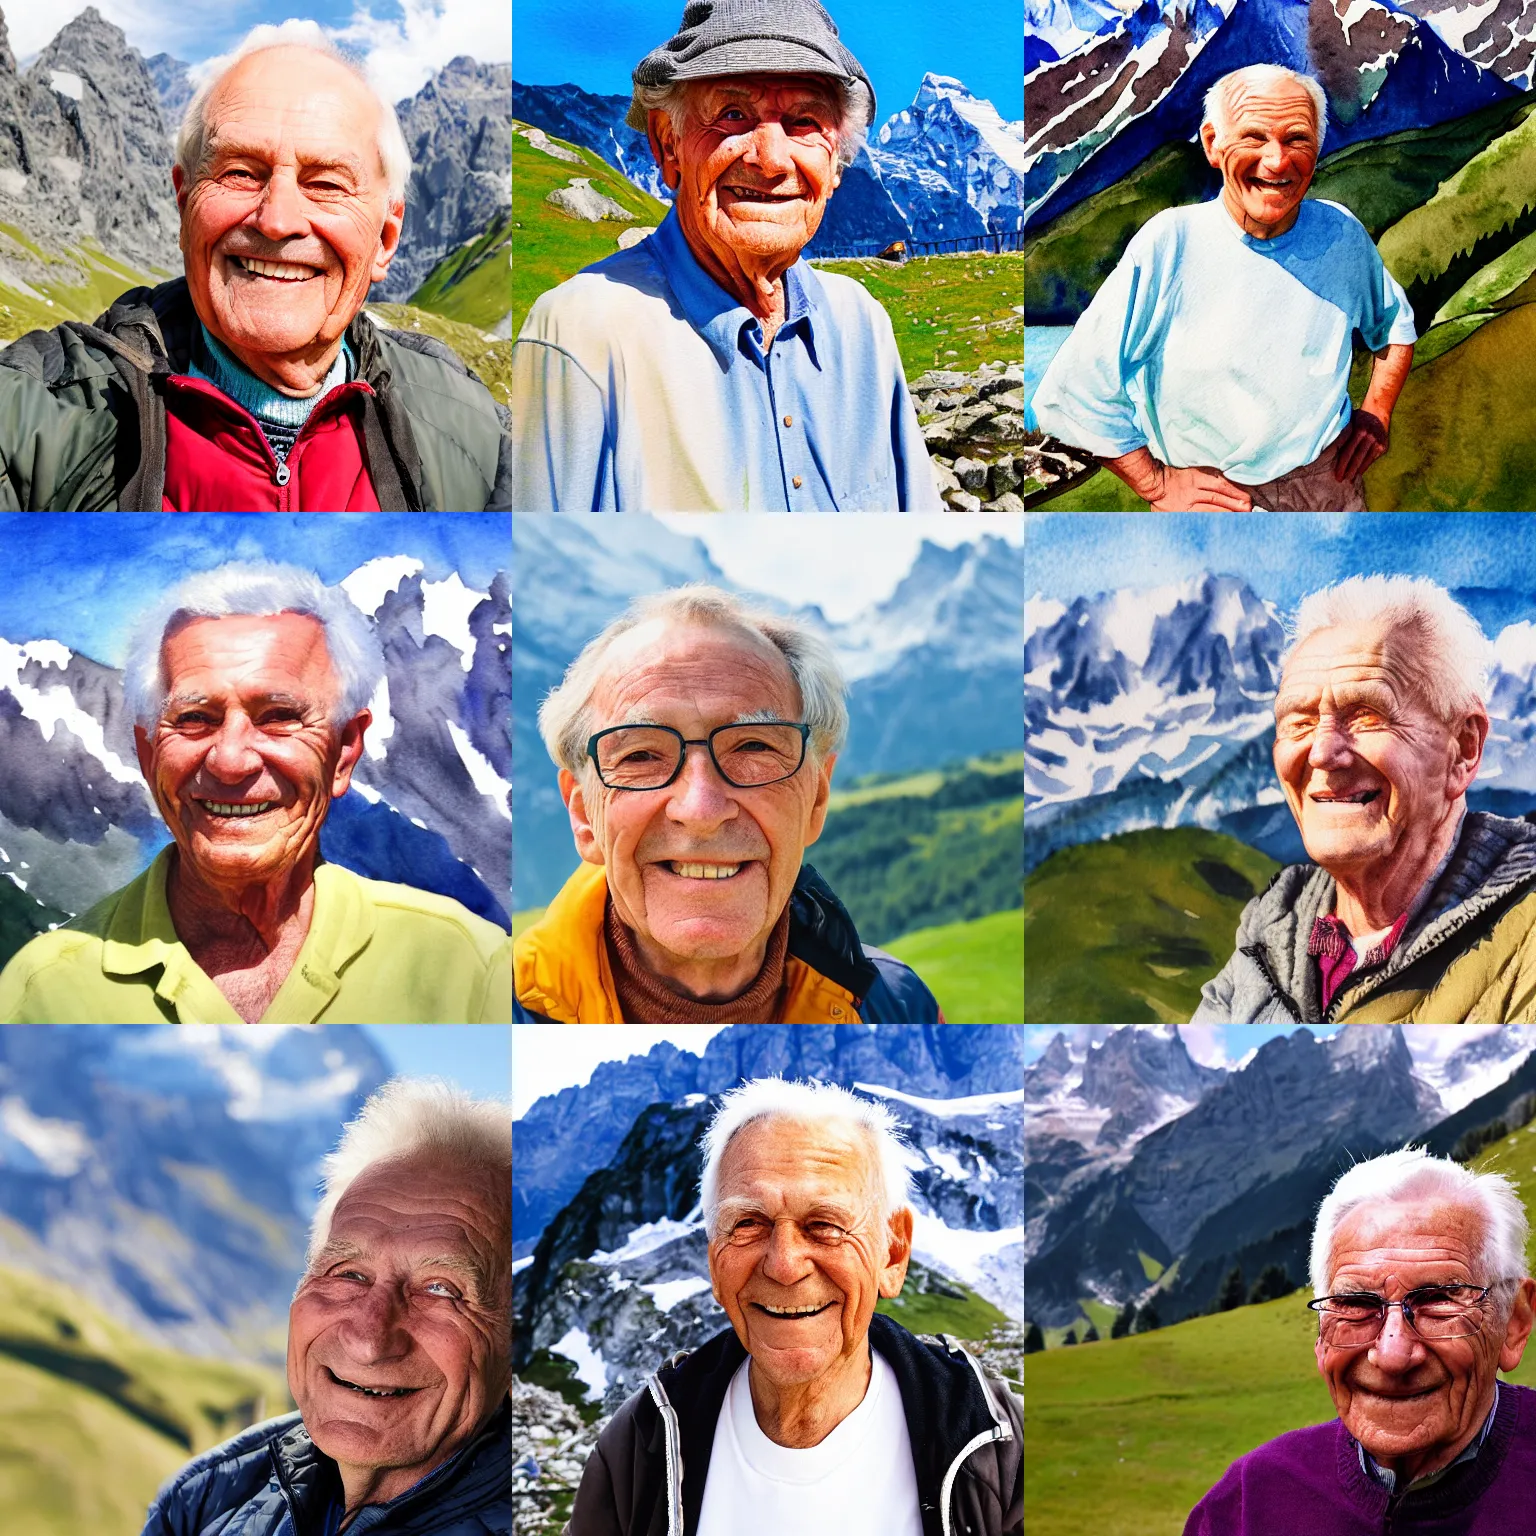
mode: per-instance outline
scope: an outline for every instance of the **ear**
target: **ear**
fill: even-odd
[[[1200,132],[1200,140],[1208,162],[1214,167],[1220,170],[1220,160],[1215,148],[1217,135],[1214,123],[1206,122],[1201,125]]]
[[[154,784],[152,747],[147,733],[141,725],[135,723],[133,731],[136,754],[142,774],[152,793]]]
[[[336,800],[346,793],[350,785],[353,772],[363,752],[365,730],[372,722],[371,713],[365,709],[343,727],[340,737],[340,753],[332,777],[331,797]]]
[[[904,1207],[891,1215],[887,1236],[887,1248],[879,1279],[879,1295],[888,1299],[898,1296],[903,1286],[911,1254],[914,1228],[912,1209]]]
[[[664,183],[675,191],[680,183],[680,172],[676,146],[676,137],[671,120],[667,113],[658,109],[651,109],[647,117],[647,133],[652,153],[660,169]]]
[[[1479,769],[1490,726],[1488,715],[1481,709],[1464,714],[1453,729],[1453,759],[1447,785],[1452,798],[1460,797],[1469,788]]]
[[[559,789],[569,817],[576,849],[583,860],[600,866],[605,863],[601,845],[592,823],[592,819],[585,804],[584,791],[576,776],[563,768],[559,773]]]
[[[1536,1317],[1536,1280],[1528,1278],[1522,1281],[1516,1294],[1499,1357],[1499,1367],[1506,1372],[1514,1371],[1520,1363]]]
[[[403,198],[390,203],[387,207],[371,272],[371,282],[381,282],[387,274],[399,244],[403,223],[405,204]]]
[[[820,765],[814,801],[811,810],[804,845],[809,846],[817,840],[823,831],[830,795],[830,785],[837,754],[831,754]]]

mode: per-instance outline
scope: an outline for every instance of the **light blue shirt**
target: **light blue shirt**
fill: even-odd
[[[786,318],[766,352],[758,319],[707,274],[692,253],[672,212],[652,236],[595,264],[536,300],[512,349],[513,509],[535,511],[943,511],[887,314],[860,283],[798,261],[784,273]]]
[[[1311,462],[1342,432],[1351,415],[1348,386],[1355,330],[1371,351],[1416,340],[1411,306],[1361,223],[1344,208],[1326,201],[1305,201],[1291,230],[1265,241],[1244,234],[1219,200],[1160,212],[1143,226],[1051,362],[1031,402],[1041,429],[1102,458],[1116,458],[1145,445],[1162,462],[1178,467],[1214,467],[1239,484],[1259,485]]]

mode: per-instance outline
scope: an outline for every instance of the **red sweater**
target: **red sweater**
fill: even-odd
[[[363,450],[362,396],[373,393],[371,385],[358,379],[334,388],[315,407],[281,466],[252,414],[204,380],[173,374],[166,383],[167,433],[165,488],[162,511],[379,511]]]

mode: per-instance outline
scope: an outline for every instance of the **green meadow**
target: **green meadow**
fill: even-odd
[[[916,930],[889,944],[888,951],[914,968],[936,996],[948,1023],[1016,1023],[1024,1018],[1024,913],[1017,907],[973,920]]]

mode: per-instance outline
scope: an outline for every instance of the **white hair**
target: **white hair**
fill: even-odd
[[[267,617],[289,612],[313,616],[324,628],[327,651],[340,689],[331,722],[342,726],[366,709],[385,673],[382,651],[370,623],[340,588],[326,587],[314,573],[295,566],[266,562],[232,562],[192,575],[165,594],[140,618],[130,639],[124,668],[123,693],[134,722],[149,729],[159,717],[170,688],[163,667],[163,645],[179,630],[197,619],[242,616]]]
[[[801,621],[754,607],[722,589],[699,582],[634,599],[629,608],[585,646],[568,668],[561,683],[545,697],[538,714],[539,729],[551,757],[560,767],[579,775],[589,763],[586,745],[595,728],[591,716],[591,699],[603,677],[607,654],[616,639],[652,619],[708,625],[750,633],[769,642],[783,655],[800,695],[802,718],[810,727],[809,750],[818,761],[839,750],[847,733],[846,684],[830,644]]]
[[[847,80],[831,75],[810,77],[828,89],[839,116],[837,128],[837,163],[843,167],[851,166],[865,144],[874,109],[873,97],[868,86],[860,79]],[[686,78],[658,86],[634,85],[629,120],[643,122],[649,111],[658,110],[665,113],[678,137],[687,131],[694,103],[704,88],[730,80],[730,76]]]
[[[510,1245],[510,1190],[512,1155],[512,1117],[510,1103],[479,1099],[439,1078],[393,1078],[371,1096],[357,1117],[344,1127],[338,1146],[322,1162],[323,1194],[312,1221],[306,1266],[313,1266],[328,1240],[336,1208],[352,1183],[370,1166],[430,1152],[484,1172],[492,1178],[504,1181],[507,1192],[507,1240]]]
[[[1304,597],[1291,624],[1292,638],[1283,655],[1282,666],[1303,642],[1318,631],[1348,625],[1380,623],[1388,634],[1403,633],[1413,646],[1408,662],[1425,701],[1441,721],[1449,724],[1466,712],[1484,709],[1494,651],[1476,620],[1445,589],[1427,577],[1377,575],[1355,576]]]
[[[792,1081],[774,1077],[751,1080],[726,1093],[702,1140],[701,1202],[708,1230],[713,1233],[718,1200],[719,1167],[731,1139],[748,1125],[767,1118],[818,1126],[834,1124],[854,1127],[865,1136],[874,1156],[875,1197],[881,1224],[910,1203],[911,1188],[901,1124],[884,1103],[862,1098],[836,1084],[813,1081]]]
[[[1451,1159],[1430,1156],[1422,1147],[1410,1146],[1358,1163],[1340,1176],[1321,1204],[1314,1227],[1310,1258],[1310,1277],[1315,1297],[1327,1294],[1332,1283],[1332,1251],[1338,1229],[1348,1216],[1364,1205],[1396,1205],[1438,1200],[1477,1211],[1482,1217],[1482,1243],[1477,1259],[1477,1283],[1505,1287],[1527,1276],[1526,1247],[1530,1230],[1524,1204],[1509,1181],[1498,1173],[1475,1173]]]
[[[1226,137],[1231,127],[1231,111],[1234,98],[1243,89],[1263,91],[1284,83],[1301,87],[1311,102],[1318,145],[1320,149],[1327,130],[1327,105],[1324,90],[1315,78],[1282,66],[1261,63],[1247,66],[1231,72],[1217,80],[1208,90],[1204,99],[1202,126],[1209,124],[1214,125],[1218,144]]]
[[[369,78],[359,62],[336,45],[315,21],[290,18],[279,24],[262,24],[253,28],[234,50],[206,61],[191,72],[201,80],[185,111],[175,138],[175,161],[188,185],[195,180],[202,167],[207,132],[206,105],[214,90],[234,66],[250,55],[278,47],[301,47],[315,51],[343,65],[364,85],[379,107],[377,147],[391,206],[403,202],[411,172],[410,154],[393,104]]]

